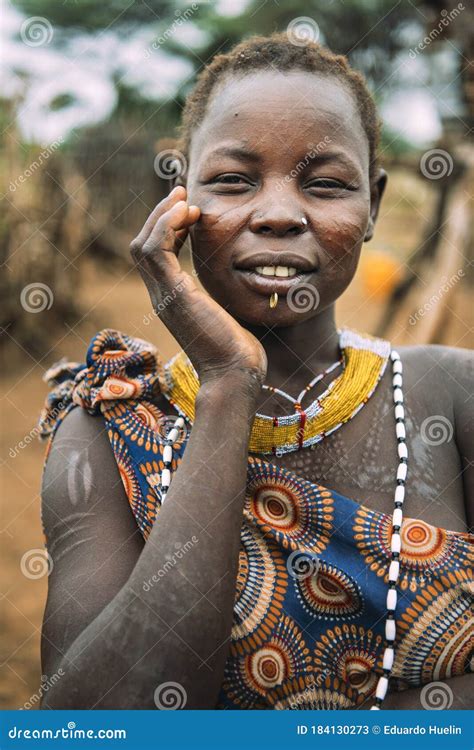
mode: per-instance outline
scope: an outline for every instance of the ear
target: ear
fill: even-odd
[[[154,168],[155,172],[159,178],[167,183],[168,193],[175,187],[179,185],[186,187],[188,166],[186,155],[182,152],[179,142],[176,138],[164,137],[157,140],[154,146],[155,157],[154,160]]]
[[[364,242],[370,241],[373,237],[375,225],[379,211],[380,206],[387,182],[387,174],[384,169],[379,169],[378,175],[371,188],[370,211],[370,216],[367,229],[364,238]]]
[[[177,160],[175,169],[172,176],[168,181],[168,190],[169,194],[176,186],[182,186],[186,188],[187,184],[187,165],[181,161]]]
[[[175,167],[173,172],[173,176],[169,180],[169,193],[177,186],[182,186],[186,188],[187,184],[187,163],[184,157],[181,154],[181,158],[176,159],[175,163]]]

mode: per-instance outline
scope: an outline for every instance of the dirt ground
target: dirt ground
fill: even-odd
[[[35,436],[35,424],[47,390],[41,378],[48,367],[63,355],[82,362],[89,339],[100,327],[113,327],[156,343],[164,359],[178,350],[175,341],[155,318],[148,324],[151,307],[145,290],[135,272],[118,273],[88,265],[84,269],[80,297],[85,316],[73,327],[65,327],[54,348],[39,361],[34,361],[25,351],[23,368],[3,379],[2,434],[1,456],[3,473],[2,532],[2,668],[0,684],[0,708],[21,708],[27,701],[37,708],[37,695],[41,672],[39,656],[40,632],[48,576],[32,577],[23,573],[30,555],[43,546],[40,522],[40,484],[44,447]],[[381,312],[381,298],[368,292],[367,281],[377,252],[389,252],[397,264],[403,262],[422,234],[430,198],[415,181],[400,174],[393,180],[374,241],[365,249],[358,275],[338,305],[338,322],[373,334]],[[468,301],[461,298],[449,334],[449,343],[472,348],[473,340],[468,338],[466,321],[470,318]]]

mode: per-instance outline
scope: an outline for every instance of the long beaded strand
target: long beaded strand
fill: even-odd
[[[397,604],[397,585],[400,567],[401,537],[400,532],[403,520],[403,514],[402,509],[405,497],[405,486],[407,474],[408,450],[407,450],[402,387],[402,375],[403,369],[400,357],[396,350],[392,350],[390,355],[392,362],[393,384],[393,399],[395,407],[395,425],[398,448],[399,463],[396,476],[397,485],[395,490],[394,503],[394,509],[392,519],[391,558],[388,576],[389,580],[386,604],[387,610],[385,629],[385,636],[386,644],[383,657],[383,674],[378,681],[375,694],[375,702],[370,710],[379,710],[386,696],[395,656],[394,649],[394,644],[396,636],[396,627],[395,612]]]
[[[172,447],[176,440],[179,434],[179,430],[185,425],[183,417],[178,417],[164,440],[163,457],[163,461],[164,467],[161,472],[160,479],[161,506],[164,502],[171,482],[172,452]]]
[[[392,372],[393,400],[395,407],[395,425],[399,462],[396,475],[397,484],[394,497],[394,507],[392,519],[391,554],[390,558],[388,590],[386,599],[385,648],[383,658],[383,673],[378,680],[375,693],[375,702],[370,710],[380,710],[387,693],[395,656],[394,647],[396,635],[396,625],[395,614],[397,603],[397,583],[399,578],[401,543],[401,537],[400,533],[403,520],[403,505],[405,497],[405,486],[407,474],[408,457],[402,387],[403,383],[402,374],[403,368],[399,353],[393,349],[390,354],[392,365]],[[166,496],[171,480],[172,446],[178,437],[179,431],[184,425],[183,417],[178,417],[166,438],[163,453],[163,459],[164,467],[160,475],[161,504],[165,501]],[[326,373],[322,373],[313,380],[322,379]],[[298,398],[298,403],[302,398],[306,389],[304,389]],[[334,369],[339,363],[334,363],[330,369]],[[274,388],[273,392],[281,392]]]

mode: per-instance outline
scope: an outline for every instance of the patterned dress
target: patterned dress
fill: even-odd
[[[249,459],[230,649],[217,709],[349,709],[357,706],[374,693],[378,678],[382,673],[386,600],[392,516],[368,509],[328,488],[306,481],[292,472],[250,455]],[[106,328],[95,336],[89,346],[86,364],[61,362],[46,374],[51,390],[40,421],[42,436],[52,438],[60,422],[70,410],[79,406],[104,421],[128,500],[141,533],[146,541],[161,507],[159,483],[165,437],[171,422],[155,405],[157,396],[166,389],[165,369],[151,344]],[[420,520],[408,518],[403,521],[396,643],[392,682],[399,690],[471,672],[473,645],[472,608],[473,592],[473,536],[436,527]],[[173,472],[179,467],[191,426],[186,424],[173,447]]]

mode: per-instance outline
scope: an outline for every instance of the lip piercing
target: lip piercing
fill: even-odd
[[[271,309],[274,309],[275,308],[278,302],[278,294],[279,293],[275,292],[270,296],[269,305]]]

